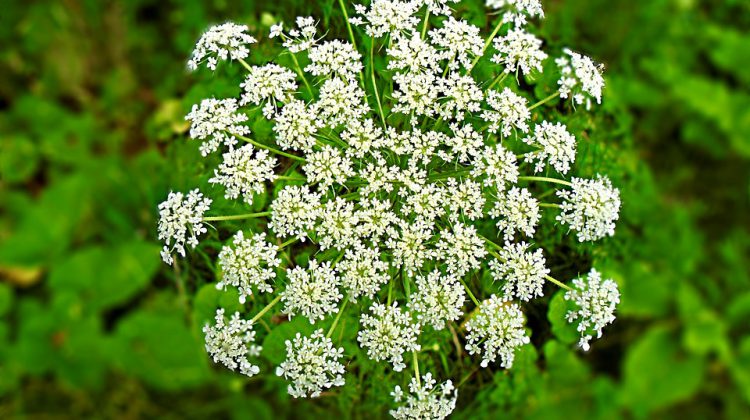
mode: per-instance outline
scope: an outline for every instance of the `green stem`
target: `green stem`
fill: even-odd
[[[240,135],[229,133],[238,138],[255,146],[260,148],[265,149],[275,154],[289,158],[295,160],[302,162],[306,162],[305,158],[288,153],[284,152],[263,144],[256,141],[250,138]]]
[[[552,94],[536,103],[528,108],[529,112],[530,111],[542,105],[559,96],[559,91],[558,93],[557,91],[552,93]]]
[[[427,31],[430,14],[429,8],[425,14],[423,25],[421,33],[421,39],[424,39]]]
[[[280,251],[281,250],[294,243],[298,241],[300,239],[296,237],[291,239],[290,239],[283,243],[277,247]]]
[[[340,319],[340,318],[344,311],[348,302],[349,297],[347,296],[346,296],[342,304],[341,308],[340,308],[336,317],[327,334],[326,333],[326,338],[330,338],[336,327]]]
[[[496,84],[501,83],[506,79],[509,73],[503,72],[503,73],[497,76],[489,86],[487,89],[492,89]]]
[[[252,69],[251,67],[244,59],[240,58],[237,60],[249,71],[253,70]]]
[[[479,307],[480,303],[474,295],[466,283],[465,280],[461,277],[459,279],[461,283],[464,287],[471,300],[472,300],[477,307]]]
[[[307,179],[305,178],[289,176],[276,176],[275,179],[278,180],[300,181],[306,181]]]
[[[538,206],[541,207],[556,208],[560,208],[560,204],[554,203],[538,203]]]
[[[298,61],[295,53],[290,52],[291,56],[296,68],[298,74],[302,80],[308,91],[311,97],[311,99],[314,99],[314,95],[311,86],[307,80],[301,67]]]
[[[413,355],[414,369],[416,382],[418,387],[421,387],[421,380],[420,376],[418,358],[418,354],[416,351],[412,351]]]
[[[574,185],[567,181],[554,178],[545,177],[529,176],[519,176],[517,180],[532,181],[536,181],[554,183],[571,187]]]
[[[491,43],[499,31],[503,24],[503,20],[500,19],[493,31],[487,39],[485,43],[481,54],[475,57],[475,58],[470,65],[467,72],[471,72],[476,64],[484,54],[484,53]]]
[[[545,275],[545,278],[549,281],[559,286],[560,287],[565,289],[569,291],[573,290],[572,288],[568,286],[556,279],[548,275]]]
[[[343,0],[339,0],[338,2],[343,13],[347,28],[348,34],[354,50],[356,51],[358,50],[355,38],[352,27],[349,21],[349,17]],[[364,74],[360,71],[359,76],[362,87],[365,88]]]
[[[275,298],[250,320],[250,323],[253,324],[256,322],[271,309],[281,300],[281,294],[278,294]]]
[[[388,127],[387,126],[380,98],[376,81],[374,67],[375,67],[374,58],[374,49],[375,39],[373,38],[371,39],[370,54],[370,71],[373,88],[374,93],[376,98],[378,109],[380,115],[384,130]]]
[[[214,216],[204,217],[202,221],[218,221],[239,220],[255,218],[266,217],[271,215],[270,210],[265,212],[251,213],[235,215],[223,216]]]

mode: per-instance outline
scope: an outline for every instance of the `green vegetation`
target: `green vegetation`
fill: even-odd
[[[271,373],[248,379],[214,368],[202,348],[201,324],[212,316],[217,300],[230,310],[237,298],[213,288],[215,252],[221,246],[215,233],[203,240],[209,251],[192,254],[193,265],[181,262],[172,269],[160,263],[155,208],[171,188],[185,190],[197,185],[208,192],[206,161],[186,138],[185,113],[204,96],[235,95],[242,68],[227,66],[228,77],[210,78],[205,70],[189,76],[184,65],[197,37],[209,24],[230,20],[246,23],[262,39],[272,23],[311,13],[326,24],[340,14],[336,1],[226,2],[221,0],[180,2],[178,6],[152,0],[43,2],[13,2],[3,8],[0,58],[0,283],[0,418],[63,413],[72,417],[203,417],[271,418],[306,415],[315,418],[331,411],[369,419],[390,405],[389,389],[348,387],[315,401],[290,401],[282,381]],[[623,294],[617,320],[587,354],[575,349],[576,334],[557,322],[565,308],[560,292],[530,314],[536,347],[526,346],[511,370],[471,372],[462,386],[455,418],[476,418],[499,412],[510,417],[571,418],[655,417],[668,418],[746,417],[750,409],[750,119],[750,7],[745,1],[656,0],[641,2],[618,0],[544,1],[547,16],[541,34],[561,45],[571,45],[608,65],[603,107],[580,128],[591,136],[581,141],[577,160],[585,176],[606,172],[622,192],[623,208],[615,237],[590,247],[554,231],[542,232],[545,249],[558,250],[550,264],[572,277],[592,264],[619,283]],[[285,337],[310,325],[298,319],[276,326],[263,344],[265,361],[278,363]],[[473,24],[488,26],[481,2],[465,0],[458,6]],[[277,52],[262,41],[253,51],[253,61],[266,62]],[[239,214],[228,201],[217,200],[216,209]],[[346,28],[333,25],[329,30],[345,39]],[[343,328],[354,328],[354,316],[342,319]]]

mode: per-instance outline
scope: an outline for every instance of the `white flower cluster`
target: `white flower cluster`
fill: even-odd
[[[404,399],[404,393],[400,386],[396,386],[391,394],[394,398],[395,402],[398,403],[404,402],[395,410],[391,410],[390,413],[395,419],[443,419],[448,417],[455,408],[457,397],[457,390],[453,385],[452,381],[449,380],[436,387],[437,381],[433,378],[431,373],[427,373],[422,377],[421,384],[418,378],[412,378],[409,385],[409,393]]]
[[[556,212],[557,223],[586,242],[613,235],[620,205],[619,192],[606,177],[562,179],[574,174],[578,141],[571,129],[580,125],[558,114],[582,104],[600,103],[603,84],[601,69],[589,58],[564,49],[551,64],[548,45],[535,35],[527,20],[545,17],[539,0],[487,0],[487,6],[500,14],[488,39],[481,29],[451,14],[456,0],[372,0],[366,5],[357,4],[348,22],[360,28],[347,40],[323,40],[313,17],[299,17],[287,32],[281,22],[271,27],[270,38],[279,39],[289,60],[286,68],[274,62],[252,66],[245,62],[252,39],[243,26],[227,24],[210,29],[196,47],[190,66],[206,61],[213,70],[219,60],[238,59],[247,71],[238,98],[204,99],[189,112],[190,137],[200,141],[203,156],[220,151],[221,159],[208,182],[221,185],[224,196],[256,212],[205,216],[211,202],[196,189],[186,196],[174,192],[160,205],[159,238],[165,242],[162,258],[171,264],[173,251],[184,257],[186,244],[195,247],[207,221],[259,219],[251,225],[264,233],[237,232],[218,254],[219,289],[237,288],[242,303],[275,294],[252,321],[265,316],[279,301],[287,317],[302,316],[313,324],[331,325],[329,331],[287,340],[287,359],[276,372],[290,381],[288,392],[295,397],[315,396],[344,382],[343,350],[333,345],[334,330],[348,322],[346,311],[369,308],[360,318],[357,342],[363,350],[354,356],[386,362],[399,372],[411,364],[415,371],[407,397],[397,386],[393,397],[404,404],[390,413],[397,418],[445,418],[454,408],[457,394],[450,380],[439,386],[430,373],[420,377],[418,361],[434,357],[424,347],[444,349],[440,336],[481,359],[482,368],[494,363],[510,368],[517,348],[530,342],[522,310],[528,301],[543,296],[548,282],[567,287],[551,276],[542,250],[532,247],[546,211]],[[619,297],[615,284],[592,271],[587,281],[575,279],[575,290],[564,295],[580,308],[567,314],[570,322],[578,322],[582,347],[611,320]],[[206,329],[207,348],[215,360],[245,372],[258,373],[245,356],[256,352],[251,324],[235,315],[226,327],[222,312],[221,323]],[[560,74],[556,85],[547,77],[534,77],[549,70]],[[553,108],[542,106],[557,97],[572,99]],[[496,281],[485,285],[486,273]],[[482,280],[483,290],[471,290]]]
[[[295,339],[286,341],[287,358],[276,370],[277,376],[282,376],[292,383],[288,386],[288,394],[296,398],[318,397],[324,389],[344,385],[345,381],[343,375],[345,371],[344,365],[339,361],[343,356],[343,348],[336,348],[330,338],[324,336],[323,330],[318,329],[309,337],[303,336],[297,332]]]
[[[166,242],[161,253],[163,261],[171,265],[173,261],[172,252],[176,252],[184,257],[186,244],[194,248],[198,245],[197,236],[207,231],[203,223],[203,215],[210,207],[212,200],[204,197],[200,190],[196,189],[189,192],[186,196],[179,192],[170,192],[166,201],[159,204],[158,239]]]
[[[377,361],[388,360],[397,372],[403,370],[406,366],[403,362],[403,352],[420,351],[420,345],[416,342],[420,332],[419,326],[412,321],[412,315],[408,312],[403,312],[395,302],[390,306],[375,303],[370,308],[371,315],[362,313],[361,324],[363,328],[359,331],[357,339],[362,347],[367,349],[367,353],[370,358]]]
[[[252,322],[240,318],[240,312],[235,312],[227,323],[224,313],[224,308],[219,308],[216,312],[214,325],[206,324],[203,329],[205,336],[205,350],[212,356],[214,363],[220,363],[232,370],[237,370],[241,373],[251,377],[259,373],[259,367],[250,363],[248,357],[256,357],[260,355],[261,347],[254,344],[256,332],[252,330]]]
[[[524,329],[524,317],[518,304],[506,302],[503,298],[493,295],[482,303],[478,313],[473,316],[466,325],[467,334],[466,350],[471,354],[482,354],[481,366],[486,367],[491,363],[495,361],[498,355],[501,359],[501,367],[510,368],[514,360],[516,348],[531,342]]]
[[[614,322],[615,318],[614,312],[620,300],[620,293],[617,285],[613,280],[609,279],[602,281],[601,274],[593,268],[585,278],[578,278],[573,281],[574,289],[566,292],[564,298],[574,303],[576,310],[569,311],[566,315],[567,320],[572,323],[577,323],[577,329],[581,334],[579,345],[583,350],[588,351],[594,331],[599,339],[602,334],[602,330],[605,326]]]

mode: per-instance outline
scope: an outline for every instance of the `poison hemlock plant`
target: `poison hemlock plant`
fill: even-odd
[[[263,231],[241,230],[232,235],[219,254],[219,289],[237,288],[240,301],[252,315],[228,314],[218,307],[214,323],[205,325],[206,347],[214,361],[250,377],[261,372],[252,359],[262,352],[253,327],[272,311],[306,319],[316,327],[286,341],[286,358],[276,369],[293,397],[313,397],[346,384],[348,357],[368,357],[409,380],[408,394],[394,381],[392,395],[397,405],[390,413],[397,418],[444,418],[452,412],[461,383],[420,370],[420,363],[434,356],[428,351],[437,336],[458,343],[453,351],[473,355],[480,366],[511,367],[518,347],[530,344],[530,332],[525,324],[524,303],[543,296],[545,282],[566,289],[564,297],[571,306],[565,318],[577,327],[584,351],[611,321],[619,298],[618,286],[595,271],[569,285],[553,277],[542,250],[532,244],[544,211],[554,212],[561,227],[585,243],[613,235],[620,205],[619,192],[603,174],[593,179],[566,178],[576,159],[576,136],[559,120],[565,112],[574,116],[601,102],[603,85],[601,70],[590,58],[569,50],[543,52],[543,42],[531,33],[531,22],[544,16],[539,0],[489,0],[486,6],[499,16],[491,35],[452,15],[451,0],[374,0],[368,5],[354,4],[353,13],[340,1],[349,40],[325,40],[312,17],[299,17],[291,30],[274,24],[269,38],[279,39],[293,66],[286,68],[275,62],[253,67],[246,61],[256,40],[243,25],[229,23],[211,28],[199,40],[187,67],[215,69],[225,61],[237,61],[247,70],[240,98],[205,99],[189,112],[190,136],[199,142],[202,155],[221,153],[223,158],[209,182],[223,187],[225,197],[250,207],[256,195],[271,192],[274,196],[259,212],[209,216],[212,201],[197,190],[171,193],[160,209],[159,238],[166,242],[161,257],[169,264],[195,246],[210,222],[253,220]],[[344,354],[339,320],[349,310],[360,320],[359,331],[346,340],[356,340],[362,351],[354,355]],[[270,120],[273,136],[253,136],[252,118]],[[472,73],[481,59],[496,75],[486,80]],[[557,85],[539,86],[542,76],[542,70],[556,71]],[[311,249],[320,251],[296,264],[295,252]],[[495,282],[482,288],[477,280],[486,271]],[[550,94],[536,101],[530,86]],[[563,100],[554,107],[544,106],[557,99]],[[330,322],[326,332],[317,325]]]

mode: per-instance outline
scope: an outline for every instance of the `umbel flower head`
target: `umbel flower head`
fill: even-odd
[[[189,63],[193,68],[204,62],[213,70],[221,60],[238,60],[237,70],[244,71],[237,97],[203,99],[189,112],[190,132],[210,166],[210,195],[237,201],[206,217],[211,201],[196,189],[186,196],[174,192],[160,205],[159,238],[165,242],[163,258],[171,264],[174,250],[184,257],[186,245],[195,247],[207,221],[216,224],[205,247],[226,241],[218,252],[218,289],[236,289],[255,322],[275,314],[274,320],[299,317],[328,329],[288,338],[286,359],[276,371],[289,381],[288,392],[295,397],[313,397],[344,383],[345,365],[351,360],[363,377],[382,377],[368,369],[375,363],[411,373],[385,377],[403,386],[411,378],[408,396],[397,386],[392,394],[399,405],[390,412],[396,418],[445,418],[457,404],[452,380],[464,378],[466,372],[446,366],[452,376],[441,383],[419,369],[463,358],[462,346],[483,368],[493,364],[510,369],[518,348],[530,342],[524,311],[551,286],[567,287],[546,264],[545,256],[567,251],[530,245],[555,243],[544,236],[552,224],[586,242],[613,235],[620,205],[619,192],[604,175],[589,180],[575,176],[589,171],[577,157],[578,127],[594,125],[581,108],[600,103],[604,82],[600,67],[589,58],[542,39],[529,22],[545,17],[539,0],[486,0],[491,29],[478,27],[452,12],[457,0],[374,0],[348,8],[346,1],[338,3],[350,20],[321,29],[316,17],[297,17],[294,22],[273,24],[268,37],[281,45],[280,59],[260,64],[249,47],[255,41],[242,25],[227,24],[212,28],[199,41]],[[577,306],[566,317],[580,329],[582,348],[611,321],[618,296],[616,286],[593,271],[564,296]],[[250,321],[223,319],[207,329],[207,348],[214,358],[233,369],[258,372],[242,359],[251,351]],[[358,346],[344,357],[342,344]],[[346,26],[341,38],[327,36]],[[558,212],[554,220],[543,213]]]
[[[250,363],[248,357],[256,357],[260,355],[261,347],[254,344],[255,332],[252,328],[252,322],[242,319],[239,312],[235,312],[227,322],[223,308],[219,308],[216,312],[214,325],[206,324],[203,329],[205,336],[205,350],[212,356],[214,363],[220,363],[232,370],[236,370],[243,374],[251,377],[259,373],[259,367]]]
[[[573,280],[574,289],[566,292],[564,298],[571,301],[577,309],[568,311],[566,315],[567,320],[571,323],[577,324],[577,329],[581,334],[579,345],[583,350],[588,351],[590,347],[590,342],[595,332],[598,339],[602,336],[602,330],[605,326],[614,322],[615,318],[614,312],[620,300],[620,293],[617,285],[612,279],[602,280],[601,274],[593,268],[587,276]]]

